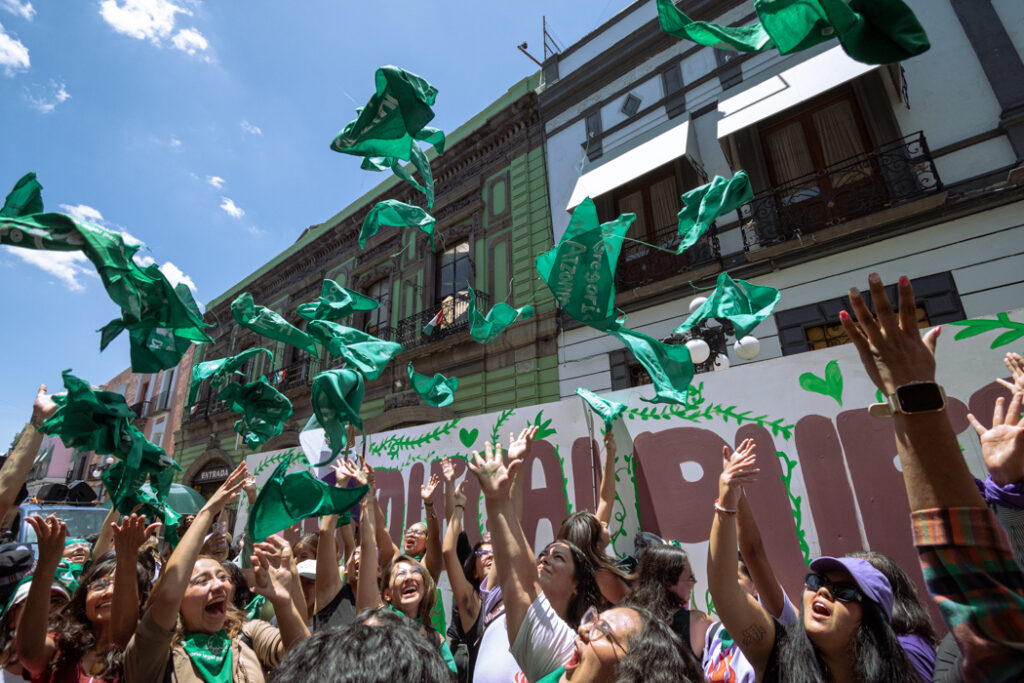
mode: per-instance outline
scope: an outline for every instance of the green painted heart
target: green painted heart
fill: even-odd
[[[471,448],[475,443],[479,433],[478,429],[469,430],[462,428],[459,435],[462,443],[466,448]]]
[[[832,397],[842,407],[843,378],[838,362],[833,360],[826,365],[824,379],[812,373],[802,373],[799,378],[799,384],[804,390]]]

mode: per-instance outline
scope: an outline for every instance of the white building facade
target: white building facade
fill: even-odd
[[[628,314],[628,326],[662,340],[685,319],[693,298],[709,292],[720,272],[782,291],[775,314],[753,332],[761,341],[759,360],[837,345],[845,341],[837,320],[851,283],[865,288],[869,272],[879,272],[889,284],[905,273],[916,285],[922,327],[1007,311],[1024,306],[1024,4],[1016,0],[908,0],[932,41],[930,51],[902,63],[878,67],[852,61],[835,40],[792,55],[723,51],[678,39],[660,31],[655,0],[640,0],[561,53],[545,59],[540,104],[545,127],[549,190],[555,242],[562,236],[573,208],[586,196],[593,197],[603,222],[630,211],[638,215],[627,237],[670,249],[675,247],[680,195],[717,175],[729,178],[742,169],[749,174],[756,198],[736,212],[721,217],[702,241],[679,257],[627,240],[616,275],[617,305]],[[560,315],[559,394],[565,398],[581,386],[601,393],[650,381],[618,341]],[[691,18],[739,27],[757,21],[750,0],[683,0],[676,5]],[[727,346],[731,365],[744,363]]]

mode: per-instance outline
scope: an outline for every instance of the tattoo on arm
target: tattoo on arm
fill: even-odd
[[[758,624],[753,624],[741,633],[740,641],[743,646],[750,646],[760,641],[767,633],[766,629]]]

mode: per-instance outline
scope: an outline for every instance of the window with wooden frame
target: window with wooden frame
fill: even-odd
[[[470,250],[468,239],[453,244],[437,255],[436,281],[437,305],[443,313],[441,323],[442,328],[463,322],[467,319],[469,300]]]
[[[379,302],[379,307],[366,313],[365,324],[365,331],[369,334],[379,337],[381,333],[390,323],[390,311],[391,289],[389,280],[385,278],[377,281],[366,288],[365,295]]]

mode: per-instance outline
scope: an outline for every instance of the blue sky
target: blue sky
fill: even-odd
[[[627,0],[494,3],[468,0],[428,2],[390,1],[200,2],[193,0],[97,0],[53,1],[0,0],[0,112],[5,138],[0,163],[0,197],[28,170],[39,174],[46,208],[92,219],[141,239],[171,279],[190,283],[199,302],[210,301],[291,244],[305,228],[328,219],[385,177],[358,169],[358,159],[329,151],[330,141],[372,93],[374,69],[393,63],[423,76],[439,89],[434,125],[450,132],[537,68],[515,46],[528,40],[530,52],[541,58],[541,15],[564,46],[571,44],[627,5]],[[85,257],[0,247],[0,314],[7,352],[0,368],[0,453],[27,418],[39,383],[61,390],[60,371],[67,368],[93,383],[103,383],[129,365],[126,334],[100,354],[98,328],[119,314]]]

